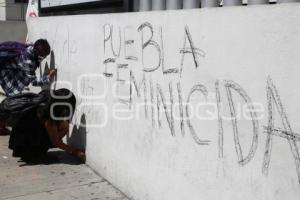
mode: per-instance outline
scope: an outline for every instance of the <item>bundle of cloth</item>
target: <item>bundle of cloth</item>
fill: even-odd
[[[80,150],[63,143],[62,138],[69,132],[69,124],[75,111],[76,101],[75,95],[68,89],[63,88],[56,90],[46,90],[37,94],[33,93],[25,93],[5,98],[0,105],[0,120],[5,122],[7,125],[12,127],[9,142],[9,148],[13,150],[13,156],[17,157],[28,158],[44,156],[50,148],[56,147],[64,150],[73,155],[77,156],[84,161],[85,157],[84,150]]]

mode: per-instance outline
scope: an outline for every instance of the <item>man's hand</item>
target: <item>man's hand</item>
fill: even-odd
[[[76,152],[75,153],[78,158],[83,162],[85,162],[86,158],[84,150],[76,150]]]
[[[53,81],[55,76],[56,76],[57,72],[57,69],[51,69],[49,72],[49,73],[48,77],[50,81]]]

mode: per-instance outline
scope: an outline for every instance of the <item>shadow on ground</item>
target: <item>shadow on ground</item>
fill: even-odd
[[[47,154],[46,156],[42,156],[26,158],[20,158],[18,162],[20,167],[26,166],[39,165],[44,165],[59,164],[76,165],[85,164],[81,160],[63,151],[59,150],[50,150]]]

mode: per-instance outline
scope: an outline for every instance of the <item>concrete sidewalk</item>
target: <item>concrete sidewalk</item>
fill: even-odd
[[[8,136],[0,136],[0,199],[19,200],[57,200],[61,199],[68,200],[74,199],[85,200],[128,200],[123,194],[102,178],[97,175],[90,169],[86,165],[82,164],[75,158],[57,149],[51,151],[50,155],[58,157],[58,161],[50,163],[42,163],[28,164],[21,162],[19,158],[14,158],[11,156],[12,152],[8,148]]]

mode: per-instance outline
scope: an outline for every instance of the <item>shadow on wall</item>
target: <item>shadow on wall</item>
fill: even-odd
[[[72,132],[68,134],[67,138],[66,139],[67,143],[70,144],[70,145],[80,149],[85,149],[86,147],[86,136],[87,132],[85,126],[86,128],[86,117],[84,113],[82,116],[81,114],[80,122],[81,122],[79,127],[76,126],[78,125],[73,125],[73,127],[69,129],[73,131]],[[43,76],[48,75],[50,70],[55,69],[56,69],[55,59],[55,55],[53,51],[51,51],[50,56],[50,64],[47,63],[49,62],[46,62],[44,68],[44,72],[40,67],[40,76]],[[54,86],[52,88],[51,85],[52,83],[48,85],[42,86],[42,90],[56,89],[57,76],[59,76],[56,74],[55,78],[53,81]]]
[[[53,69],[57,69],[55,67],[55,56],[53,51],[51,51],[50,56],[50,68],[48,62],[45,63],[44,71],[43,73],[41,67],[40,69],[40,75],[41,77],[49,74],[49,71]],[[51,84],[43,86],[42,86],[41,90],[49,90],[51,86]],[[56,83],[57,79],[57,73],[55,76],[55,79],[53,80],[54,84]],[[53,88],[56,89],[56,85],[55,84]]]
[[[86,128],[86,117],[84,113],[82,116],[81,114],[80,122],[81,122],[79,127],[76,126],[78,125],[73,125],[70,129],[72,132],[68,134],[67,138],[66,139],[67,143],[77,148],[81,149],[85,149],[86,147],[86,136],[87,132],[85,126]],[[53,51],[51,51],[50,56],[50,64],[48,64],[48,62],[45,63],[44,70],[40,69],[40,76],[43,76],[48,75],[50,70],[55,69],[56,69],[55,59],[55,55]],[[43,86],[42,87],[41,89],[43,90],[47,90],[51,89],[51,84]],[[57,73],[54,80],[53,79],[53,84],[55,84],[52,88],[52,89],[56,89],[57,75],[58,77]]]
[[[70,145],[80,149],[86,149],[86,137],[87,133],[86,128],[86,118],[85,114],[82,114],[80,120],[80,125],[78,128],[76,125],[72,125],[74,126],[69,130],[72,130],[67,137],[67,143]]]

